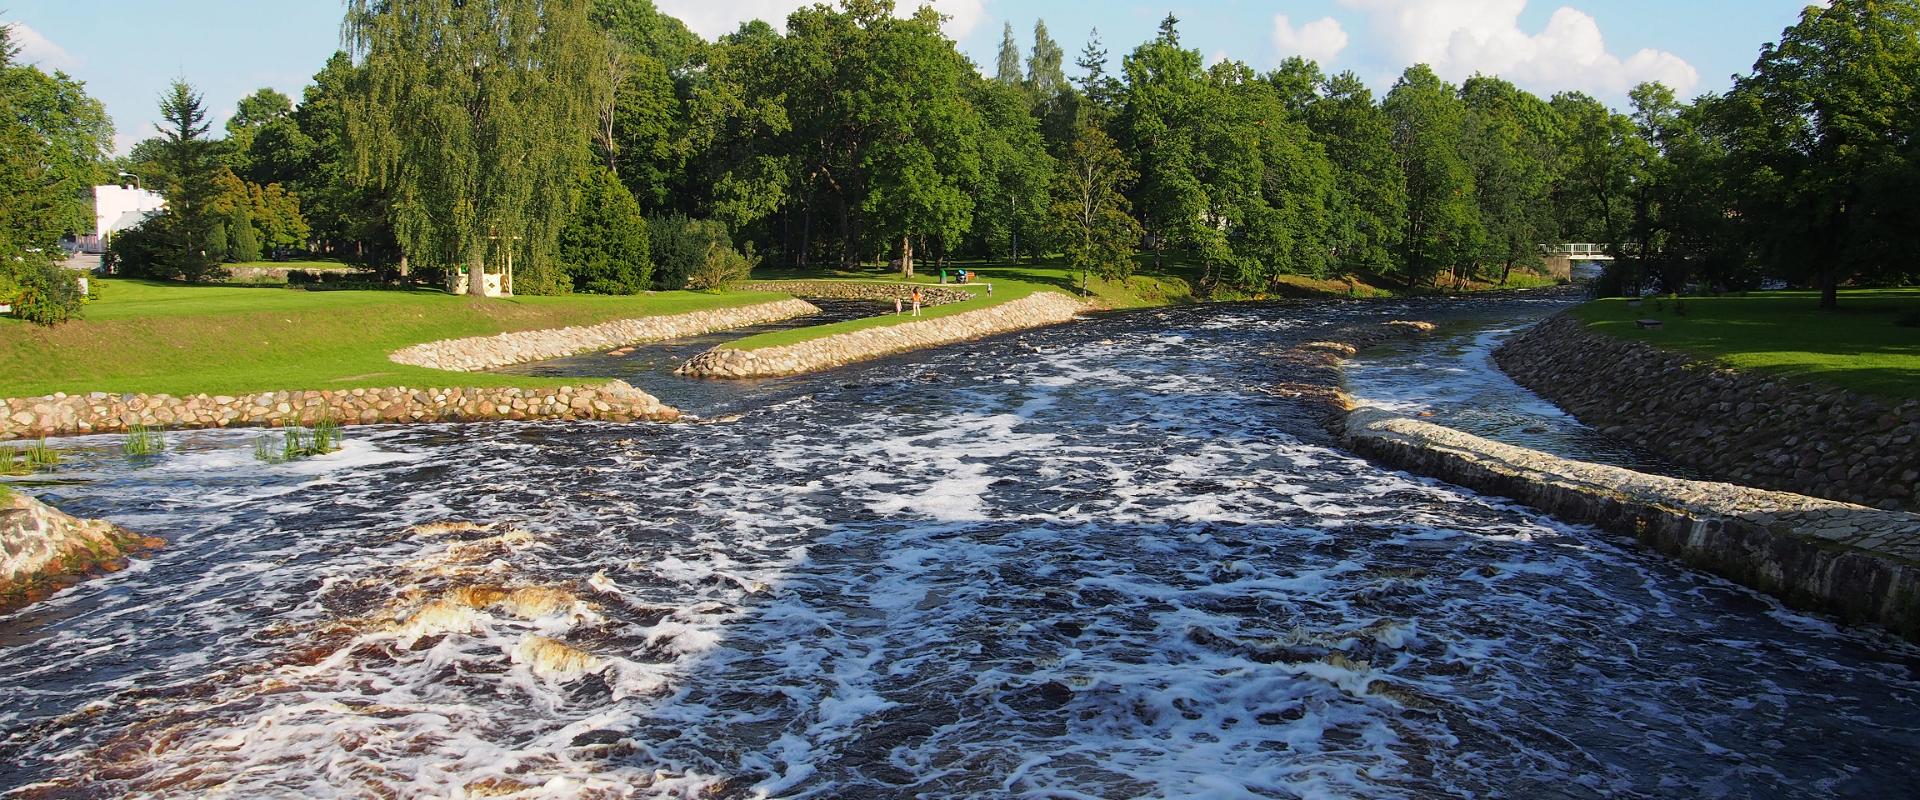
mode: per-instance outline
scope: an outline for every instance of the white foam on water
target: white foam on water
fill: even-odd
[[[824,380],[725,426],[495,425],[354,432],[366,447],[305,471],[243,468],[244,438],[210,438],[179,456],[206,469],[143,473],[99,459],[96,483],[62,490],[79,508],[177,528],[180,541],[148,562],[8,619],[1,659],[31,667],[1,678],[0,749],[58,796],[459,796],[510,790],[523,797],[1254,797],[1864,795],[1916,773],[1914,650],[1793,613],[1757,595],[1503,502],[1373,467],[1273,421],[1289,412],[1261,390],[1276,378],[1253,352],[1278,336],[1311,336],[1315,327],[1265,310],[1161,311],[993,342]],[[411,614],[461,587],[562,589],[579,604],[477,603],[448,609],[449,625],[410,627]],[[421,537],[407,527],[446,518],[498,524],[484,531]],[[1339,307],[1328,324],[1395,312]]]

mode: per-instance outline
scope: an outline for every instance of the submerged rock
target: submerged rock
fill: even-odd
[[[164,546],[165,540],[132,532],[106,521],[77,518],[19,492],[11,491],[0,497],[0,613],[38,601],[94,573],[119,571],[129,556]]]

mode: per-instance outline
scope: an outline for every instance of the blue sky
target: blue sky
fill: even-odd
[[[947,29],[978,64],[992,65],[1004,23],[1012,22],[1025,48],[1035,18],[1043,19],[1073,59],[1096,26],[1114,60],[1151,35],[1169,10],[1181,18],[1182,41],[1214,58],[1229,57],[1265,70],[1295,52],[1311,55],[1334,70],[1352,70],[1382,90],[1403,67],[1418,61],[1433,63],[1443,76],[1457,81],[1476,71],[1497,72],[1542,95],[1565,89],[1581,89],[1616,105],[1624,105],[1625,89],[1640,80],[1661,78],[1689,95],[1726,89],[1731,75],[1749,70],[1760,46],[1796,20],[1808,0],[1261,0],[1072,2],[1067,0],[934,0],[952,18]],[[82,78],[115,118],[122,149],[151,134],[157,98],[174,77],[185,77],[205,93],[216,124],[223,123],[239,98],[264,85],[294,97],[339,45],[339,0],[0,0],[0,19],[26,26],[14,34],[26,60]],[[709,38],[753,16],[779,22],[800,0],[655,0]]]

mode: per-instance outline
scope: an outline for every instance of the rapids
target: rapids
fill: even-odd
[[[1452,375],[1422,399],[1416,378],[1354,383],[1377,401],[1456,407],[1498,376],[1443,364],[1465,340],[1563,306],[1554,297],[1370,304],[1208,306],[1137,312],[789,380],[723,386],[644,376],[635,383],[708,419],[677,425],[517,424],[350,429],[344,452],[275,466],[252,460],[253,431],[169,433],[166,455],[130,463],[111,436],[65,442],[67,463],[44,499],[172,540],[157,556],[0,620],[0,790],[21,797],[1280,797],[1878,797],[1910,791],[1920,773],[1920,650],[1869,631],[1844,630],[1586,527],[1563,525],[1521,506],[1371,465],[1339,450],[1291,402],[1272,396],[1276,353],[1331,326],[1407,317],[1464,321],[1412,359]]]

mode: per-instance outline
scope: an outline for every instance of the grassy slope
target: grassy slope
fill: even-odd
[[[1597,329],[1616,336],[1715,358],[1731,366],[1843,386],[1861,392],[1895,399],[1920,397],[1920,328],[1895,325],[1900,314],[1920,314],[1920,289],[1851,290],[1841,294],[1839,311],[1819,311],[1816,293],[1795,291],[1755,293],[1744,296],[1690,297],[1678,301],[1651,299],[1632,309],[1623,298],[1599,300],[1581,306],[1574,312]],[[1661,319],[1665,325],[1659,330],[1640,330],[1633,322],[1637,319]]]
[[[327,389],[403,385],[417,386],[557,385],[581,381],[445,372],[393,364],[387,354],[402,347],[434,340],[601,322],[622,318],[693,311],[780,299],[779,294],[674,292],[634,297],[583,296],[531,297],[479,301],[430,291],[400,292],[368,291],[309,292],[295,290],[164,284],[125,280],[103,280],[102,301],[88,306],[83,321],[47,328],[0,318],[0,398],[97,391],[231,394],[282,389]]]

